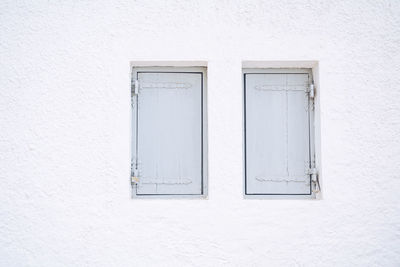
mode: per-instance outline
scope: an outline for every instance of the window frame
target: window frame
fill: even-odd
[[[246,192],[247,178],[246,153],[246,85],[245,74],[250,74],[309,74],[309,83],[314,83],[313,68],[243,68],[242,69],[242,119],[242,152],[243,160],[242,158],[243,166],[243,198],[246,199],[316,199],[317,195],[314,191],[315,187],[312,182],[311,175],[310,176],[310,194],[249,194]],[[316,99],[314,95],[312,102],[313,108],[309,110],[309,144],[311,164],[312,167],[316,168],[317,161],[316,156],[315,124],[316,125],[315,119]]]
[[[207,127],[208,123],[207,114],[207,67],[199,66],[181,67],[171,66],[131,66],[131,80],[133,85],[140,72],[150,72],[173,73],[202,73],[202,83],[201,87],[202,93],[201,103],[202,113],[201,111],[202,119],[201,124],[202,134],[201,146],[202,148],[202,161],[201,165],[202,173],[202,194],[137,194],[137,185],[131,183],[132,192],[131,197],[135,199],[183,199],[181,198],[190,199],[208,199],[208,131]],[[130,145],[131,171],[130,176],[130,181],[133,172],[132,168],[134,152],[133,149],[137,134],[136,129],[136,115],[137,109],[133,108],[133,104],[136,108],[136,103],[137,99],[132,92],[133,90],[131,86],[131,111],[130,122],[131,126]]]

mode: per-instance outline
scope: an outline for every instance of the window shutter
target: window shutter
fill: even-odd
[[[306,195],[311,194],[311,183],[309,171],[311,166],[310,129],[310,115],[311,103],[309,97],[309,86],[310,78],[308,73],[245,73],[245,178],[245,193],[249,195]]]
[[[132,165],[135,173],[135,185],[136,195],[203,195],[203,149],[202,145],[203,131],[202,121],[203,83],[203,72],[158,72],[144,71],[136,73],[137,85],[133,118],[133,160]]]

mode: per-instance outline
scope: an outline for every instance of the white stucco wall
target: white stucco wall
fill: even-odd
[[[0,266],[400,266],[400,1],[143,1],[10,1],[0,2]],[[282,61],[287,60],[319,60],[321,141],[323,200],[244,200],[242,194],[242,99],[241,76],[242,60]],[[209,200],[139,200],[130,198],[130,61],[208,61]]]

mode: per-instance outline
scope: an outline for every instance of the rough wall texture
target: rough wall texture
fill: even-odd
[[[0,266],[279,266],[399,266],[400,262],[400,21],[400,1],[394,1],[160,1],[12,1],[0,2]],[[242,196],[242,123],[241,60],[320,60],[321,143],[324,193],[323,200],[244,200]],[[130,60],[208,60],[209,166],[209,200],[131,200],[129,179],[130,167],[130,72]]]

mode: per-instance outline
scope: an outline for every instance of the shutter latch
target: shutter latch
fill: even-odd
[[[309,168],[307,172],[308,175],[311,175],[311,181],[313,185],[313,190],[311,190],[315,193],[319,193],[321,189],[320,186],[318,172],[319,171],[315,168]]]

